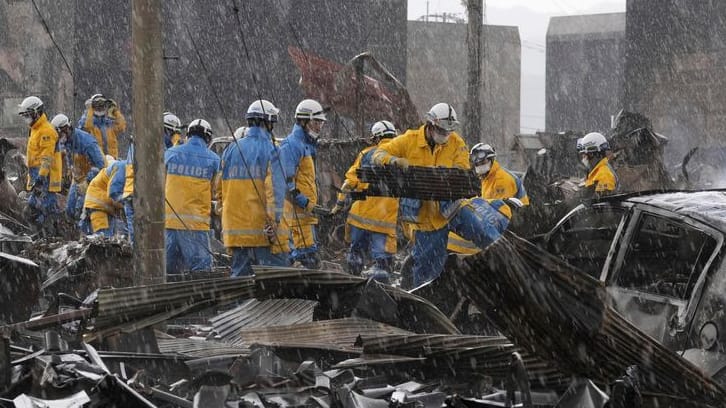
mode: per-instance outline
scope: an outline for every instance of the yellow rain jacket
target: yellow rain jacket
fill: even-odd
[[[608,158],[604,157],[599,161],[588,175],[585,181],[585,187],[590,187],[595,185],[595,191],[599,193],[606,192],[614,192],[618,186],[617,177],[613,168],[609,164]]]
[[[62,166],[62,156],[58,144],[58,134],[48,120],[44,112],[32,125],[29,131],[26,154],[28,169],[28,176],[26,188],[29,191],[38,177],[47,177],[49,183],[48,192],[61,192]]]
[[[410,129],[403,134],[396,137],[386,144],[379,146],[373,155],[373,159],[376,163],[386,165],[399,157],[407,159],[411,166],[440,167],[470,169],[469,154],[468,149],[464,141],[456,132],[452,132],[446,144],[436,145],[432,150],[425,138],[425,124],[417,129]],[[418,214],[415,229],[423,231],[432,231],[444,228],[447,224],[447,219],[441,214],[438,201],[423,201]]]
[[[205,142],[201,137],[193,136],[184,144],[168,149],[165,153],[165,166],[166,170],[165,189],[165,228],[174,230],[209,231],[211,219],[212,183],[219,170],[220,164],[220,159],[215,153],[208,149]]]
[[[93,109],[89,107],[79,121],[80,127],[87,132],[92,134],[96,139],[104,154],[109,154],[115,158],[119,158],[118,153],[118,135],[126,130],[126,123],[125,118],[119,109],[113,109],[105,116],[100,118],[93,115]]]
[[[500,166],[499,162],[494,160],[488,174],[482,179],[481,188],[481,197],[489,201],[511,198],[516,198],[522,201],[523,205],[529,205],[529,198],[524,188],[521,179],[507,170]],[[477,253],[481,250],[471,242],[450,231],[448,239],[447,249],[454,252],[462,254],[473,254]],[[501,201],[497,201],[493,204],[498,211],[509,219],[512,217],[512,209]]]
[[[117,209],[110,196],[109,187],[114,176],[125,162],[121,161],[116,161],[109,166],[101,170],[91,181],[87,189],[84,204],[84,208],[102,211],[112,215]]]
[[[354,201],[348,214],[347,223],[364,230],[385,234],[389,237],[386,243],[386,252],[396,253],[396,233],[398,209],[398,199],[389,197],[372,197]],[[346,173],[345,185],[353,191],[364,191],[369,185],[359,180],[355,172],[362,165],[370,165],[372,161],[372,156],[377,146],[370,146],[361,151],[352,165]],[[341,202],[345,200],[345,193],[340,193],[337,200]],[[378,146],[390,141],[392,139],[384,139],[379,142]]]
[[[277,151],[268,132],[257,126],[249,127],[247,136],[233,143],[223,151],[221,169],[222,233],[225,247],[269,247],[272,253],[289,252],[289,232],[282,220],[283,203],[285,199],[286,187]],[[267,223],[276,225],[278,237],[269,239],[264,230]]]

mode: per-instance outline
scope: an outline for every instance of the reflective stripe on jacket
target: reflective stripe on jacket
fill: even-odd
[[[47,178],[49,183],[48,188],[48,192],[57,192],[61,191],[62,166],[62,156],[59,148],[57,132],[47,119],[46,113],[43,113],[32,125],[29,130],[29,136],[27,144],[26,154],[28,169],[28,177],[26,187],[29,191],[39,177],[43,177]]]
[[[377,197],[371,196],[364,199],[354,201],[348,214],[347,223],[365,230],[395,236],[398,212],[398,199],[389,197]],[[372,156],[377,146],[371,146],[362,150],[353,164],[346,173],[346,184],[351,187],[354,191],[364,191],[368,186],[368,184],[360,181],[356,174],[356,170],[362,165],[368,165],[372,164]],[[389,139],[383,139],[378,145],[391,141]]]
[[[463,139],[456,133],[452,132],[447,142],[442,145],[435,145],[432,150],[425,137],[425,124],[417,129],[410,129],[403,134],[394,138],[389,142],[378,147],[372,157],[377,163],[388,164],[399,157],[406,158],[411,166],[439,167],[469,169],[470,165],[468,149]],[[447,220],[441,213],[438,201],[422,201],[416,217],[416,229],[423,231],[429,231],[438,230],[446,226]]]
[[[249,128],[247,136],[229,145],[222,154],[221,174],[222,234],[225,247],[264,247],[271,246],[275,253],[287,252],[288,242],[288,232],[281,222],[286,190],[286,186],[277,149],[273,144],[271,135],[261,127],[254,126]],[[267,223],[277,223],[278,237],[271,241],[263,231]]]
[[[166,172],[165,185],[165,229],[202,231],[209,230],[211,218],[212,183],[220,168],[220,158],[206,146],[205,142],[201,137],[193,136],[184,144],[166,150],[164,160]]]

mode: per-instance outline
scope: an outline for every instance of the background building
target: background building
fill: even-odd
[[[604,14],[556,17],[551,17],[547,33],[546,52],[546,128],[548,132],[559,132],[571,130],[582,131],[605,131],[610,128],[611,122],[610,117],[623,108],[625,33],[626,17],[625,13]]]

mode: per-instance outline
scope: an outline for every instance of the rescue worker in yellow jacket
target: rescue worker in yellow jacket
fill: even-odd
[[[19,106],[19,114],[29,127],[29,135],[26,154],[28,169],[28,175],[26,190],[30,192],[28,200],[29,216],[34,224],[45,231],[53,231],[59,210],[57,193],[61,191],[62,165],[62,158],[58,142],[58,134],[47,118],[44,109],[43,102],[37,97],[31,96],[24,99]]]
[[[316,181],[315,165],[316,145],[326,119],[325,113],[321,104],[315,100],[307,99],[300,102],[296,107],[295,114],[296,123],[291,132],[282,143],[279,149],[280,158],[287,186],[287,198],[284,205],[284,214],[285,222],[291,230],[292,245],[290,257],[292,262],[298,261],[308,269],[319,269],[320,263],[315,226],[319,222],[315,214],[320,208],[317,204],[318,196]]]
[[[182,130],[182,122],[177,116],[170,112],[163,112],[163,132],[164,146],[165,150],[183,143],[181,132]]]
[[[224,245],[232,254],[231,276],[251,276],[253,272],[252,265],[289,266],[288,254],[289,250],[289,232],[282,221],[283,208],[286,192],[286,185],[277,149],[274,144],[271,132],[277,120],[279,111],[272,103],[266,100],[257,100],[250,105],[245,115],[248,125],[245,137],[237,139],[224,150],[222,157],[221,171],[222,233]]]
[[[80,223],[82,232],[89,234],[98,234],[109,237],[115,234],[118,220],[116,215],[122,207],[120,205],[116,205],[110,197],[110,184],[115,175],[126,163],[122,161],[115,161],[109,154],[106,157],[107,166],[103,169],[92,179],[87,188],[84,203],[84,207]]]
[[[405,171],[410,165],[418,166],[470,169],[468,149],[464,141],[455,131],[459,125],[455,110],[448,103],[437,103],[426,113],[426,123],[417,129],[411,129],[379,147],[373,155],[373,161],[379,165],[396,165]],[[418,286],[437,277],[442,271],[447,255],[446,247],[448,232],[448,219],[442,211],[442,205],[447,206],[448,202],[425,201],[402,197],[399,202],[402,221],[414,223],[413,271],[414,285]]]
[[[397,238],[398,198],[369,196],[362,200],[353,201],[347,219],[346,232],[347,240],[351,243],[346,258],[348,272],[355,275],[360,275],[363,270],[368,254],[375,263],[370,278],[387,282],[393,266],[393,258],[397,248]],[[378,146],[386,143],[396,136],[397,132],[394,125],[386,120],[377,122],[371,127],[372,145],[363,149],[347,172],[336,203],[331,212],[335,214],[344,207],[347,194],[352,191],[363,192],[369,185],[359,180],[355,171],[362,166],[372,166],[372,157],[375,150]]]
[[[89,106],[79,120],[78,127],[93,135],[96,139],[104,154],[113,156],[115,159],[119,159],[118,142],[118,136],[126,130],[126,121],[124,116],[120,110],[117,103],[113,100],[105,98],[102,94],[95,94],[87,102]]]
[[[601,133],[593,132],[584,136],[578,144],[579,153],[583,164],[588,170],[588,175],[584,183],[586,197],[596,196],[597,197],[614,193],[617,189],[618,185],[617,177],[614,170],[610,165],[607,156],[610,146],[605,137]]]
[[[520,208],[529,205],[529,198],[520,178],[501,166],[496,159],[496,152],[490,145],[483,143],[478,143],[470,150],[470,160],[476,174],[481,180],[481,197],[488,201],[491,205],[510,221],[512,217],[512,209]],[[448,250],[462,254],[474,254],[481,250],[473,244],[452,232],[449,236]]]
[[[65,211],[67,218],[74,220],[79,220],[82,211],[87,187],[90,182],[100,170],[106,167],[105,158],[94,137],[81,129],[73,128],[69,119],[66,115],[61,113],[56,115],[50,122],[59,134],[59,144],[66,155],[69,164],[72,181],[68,194]]]
[[[166,150],[164,162],[166,171],[165,188],[166,207],[165,214],[165,231],[166,271],[167,275],[180,275],[188,271],[196,272],[211,271],[213,259],[210,248],[211,205],[213,197],[213,183],[219,171],[221,159],[207,147],[212,139],[213,132],[209,123],[202,119],[195,119],[188,126],[186,143]]]

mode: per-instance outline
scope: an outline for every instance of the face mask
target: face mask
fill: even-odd
[[[591,167],[590,166],[590,162],[589,159],[585,157],[581,159],[582,164],[587,168]]]
[[[491,163],[487,163],[475,167],[475,171],[477,175],[485,175],[489,172],[491,167]]]
[[[32,117],[28,115],[23,115],[22,118],[25,123],[25,124],[30,125],[33,123],[33,117]]]
[[[99,111],[95,110],[94,110],[93,114],[95,115],[93,116],[101,117],[106,115],[106,110]]]
[[[433,137],[432,137],[435,143],[439,145],[441,145],[447,143],[449,138],[449,135],[441,135],[435,132],[434,131]]]

